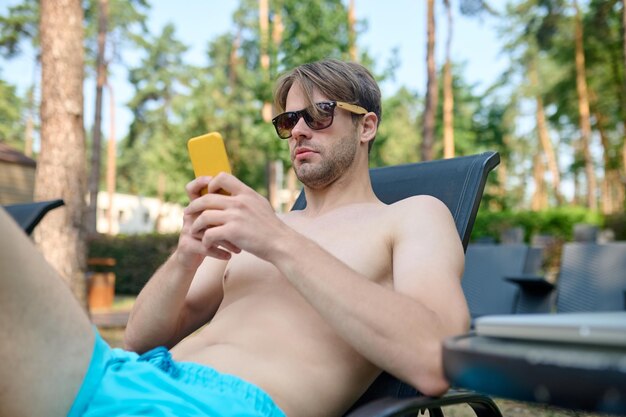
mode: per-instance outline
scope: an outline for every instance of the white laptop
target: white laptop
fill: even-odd
[[[475,321],[475,333],[482,336],[542,341],[560,342],[614,346],[626,348],[626,310],[617,312],[596,312],[574,313],[540,314],[498,315],[478,317]]]

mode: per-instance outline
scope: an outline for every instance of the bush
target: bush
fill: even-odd
[[[580,223],[595,225],[604,227],[604,220],[602,215],[581,207],[560,207],[537,212],[533,211],[513,211],[491,212],[486,209],[480,209],[472,233],[472,240],[489,239],[499,241],[501,233],[505,230],[514,227],[520,227],[524,229],[524,241],[529,243],[533,235],[550,235],[561,241],[571,241],[573,237],[574,225]]]
[[[143,235],[128,235],[108,236],[102,235],[89,242],[88,258],[113,258],[117,261],[113,270],[116,276],[115,290],[117,294],[137,295],[157,269],[170,255],[176,247],[178,239],[178,234],[147,234]]]

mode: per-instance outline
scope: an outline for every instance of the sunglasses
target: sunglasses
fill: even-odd
[[[300,118],[303,118],[308,127],[314,130],[319,130],[327,128],[332,125],[334,118],[334,111],[337,106],[354,114],[363,115],[369,112],[366,109],[360,106],[338,101],[330,101],[326,102],[314,103],[317,110],[317,115],[311,114],[308,109],[304,109],[296,111],[284,112],[272,119],[273,124],[280,139],[287,139],[292,136],[292,131],[298,122]]]

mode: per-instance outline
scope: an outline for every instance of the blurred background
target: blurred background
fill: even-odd
[[[146,253],[171,251],[186,200],[184,186],[193,176],[186,149],[186,140],[213,130],[223,133],[235,175],[268,197],[276,211],[288,211],[301,188],[289,166],[287,142],[277,139],[270,122],[273,81],[284,71],[304,62],[330,57],[361,62],[372,71],[383,90],[383,119],[371,156],[372,167],[467,155],[488,150],[498,151],[503,160],[489,181],[472,237],[498,242],[509,229],[517,227],[526,243],[547,234],[563,241],[572,238],[574,224],[590,224],[605,232],[608,239],[625,239],[626,144],[625,139],[626,104],[624,0],[535,0],[499,1],[477,0],[319,0],[315,1],[279,0],[186,1],[104,0],[67,1],[82,21],[77,30],[59,28],[52,38],[64,42],[79,39],[85,55],[69,65],[82,69],[81,91],[67,91],[81,99],[79,140],[68,141],[54,125],[58,118],[43,115],[41,110],[55,99],[45,94],[46,86],[63,83],[65,75],[47,77],[43,59],[51,42],[42,42],[47,25],[46,13],[66,13],[59,7],[44,10],[45,0],[0,0],[0,204],[8,204],[51,198],[64,198],[67,208],[57,226],[77,230],[75,240],[83,243],[73,256],[108,256],[146,260]],[[45,222],[35,238],[46,253],[63,250],[54,241],[48,245]],[[56,179],[67,173],[82,178],[75,186]],[[133,282],[145,282],[147,272],[139,271]],[[159,239],[171,239],[155,249]]]

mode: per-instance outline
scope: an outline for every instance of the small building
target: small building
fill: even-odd
[[[14,204],[21,203],[32,202],[34,197],[36,161],[4,143],[0,141],[0,205]]]
[[[100,191],[98,195],[97,229],[98,233],[111,234],[172,233],[179,233],[182,227],[183,206],[173,203],[163,202],[156,198],[117,193],[113,194],[113,208],[111,225],[109,228],[109,210],[110,204],[108,192]]]

